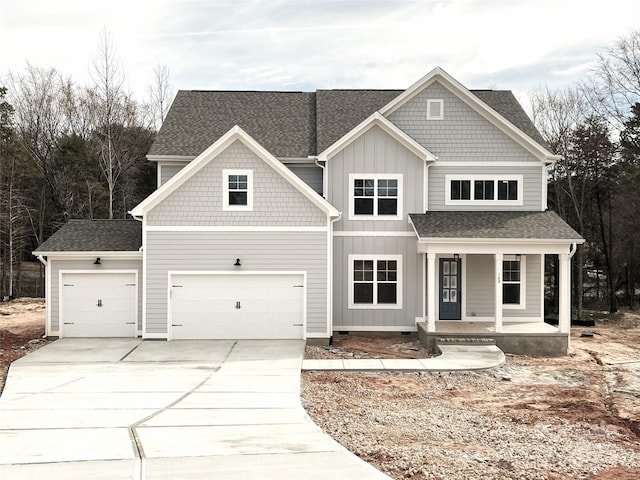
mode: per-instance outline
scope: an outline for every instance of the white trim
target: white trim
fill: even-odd
[[[222,211],[253,211],[253,169],[222,169]],[[229,205],[229,175],[243,176],[247,176],[247,187],[246,191],[247,195],[247,203],[244,205]]]
[[[539,162],[529,161],[486,161],[482,160],[468,161],[450,161],[440,160],[437,165],[442,168],[453,167],[536,167],[540,165]],[[547,169],[549,165],[542,165]]]
[[[548,208],[548,169],[547,165],[543,165],[542,168],[542,196],[541,211],[546,211]]]
[[[37,251],[37,255],[41,255],[53,259],[88,259],[98,257],[102,259],[118,260],[125,259],[142,259],[142,252],[138,251],[133,252],[131,251],[74,251],[62,252],[58,251],[46,252]]]
[[[146,249],[147,241],[147,217],[142,217],[142,252],[143,256],[142,265],[142,273],[143,277],[142,288],[142,295],[143,299],[142,304],[142,337],[147,339],[147,277],[147,247]]]
[[[333,217],[338,216],[339,212],[335,208],[295,174],[272,155],[246,132],[236,125],[199,155],[166,183],[131,210],[130,214],[134,216],[143,216],[165,199],[205,166],[223,152],[236,141],[240,141],[255,154],[290,183],[324,212]]]
[[[535,141],[477,97],[440,67],[437,67],[412,85],[380,110],[381,115],[387,116],[391,114],[431,84],[437,81],[459,98],[474,110],[543,162],[552,163],[562,158],[552,153]]]
[[[427,111],[426,116],[427,120],[444,120],[444,99],[427,99]],[[439,115],[433,115],[431,110],[433,105],[439,104]]]
[[[355,326],[344,326],[335,326],[332,332],[341,332],[339,331],[353,332],[413,332],[417,331],[417,325],[397,326],[365,326],[361,325]]]
[[[416,156],[424,161],[435,161],[437,157],[400,129],[385,117],[378,112],[374,113],[318,155],[318,161],[325,161],[334,156],[357,138],[375,126],[379,127],[401,144]]]
[[[135,300],[134,304],[135,324],[134,335],[130,338],[136,338],[139,332],[138,325],[139,318],[138,316],[139,312],[138,308],[139,296],[139,279],[138,270],[124,269],[95,270],[81,269],[62,269],[58,271],[58,336],[63,339],[64,335],[64,331],[62,318],[63,304],[63,278],[64,274],[90,274],[94,275],[111,274],[134,274],[134,280],[136,285],[135,290]],[[126,339],[130,337],[122,337]]]
[[[417,252],[446,253],[450,253],[452,249],[462,251],[468,254],[492,254],[500,252],[507,254],[558,254],[567,253],[573,243],[573,240],[533,239],[466,239],[444,238],[435,238],[433,239],[419,239],[417,245]]]
[[[527,292],[526,261],[527,255],[520,255],[519,261],[520,265],[520,282],[506,282],[502,278],[502,285],[506,283],[511,284],[520,283],[520,304],[505,304],[503,298],[503,311],[508,310],[522,310],[526,309]],[[519,259],[516,254],[505,254],[503,257],[503,266],[505,261],[514,261]]]
[[[45,269],[46,269],[45,276],[45,297],[46,321],[45,336],[53,336],[52,317],[51,305],[52,287],[52,269],[51,262],[49,257],[47,257]],[[58,335],[59,337],[60,324],[58,326]]]
[[[523,175],[502,175],[498,174],[494,175],[487,174],[465,175],[447,174],[445,177],[445,205],[462,206],[467,206],[471,205],[491,207],[496,206],[523,206],[524,180]],[[494,192],[495,198],[492,200],[476,200],[473,198],[474,194],[474,186],[473,182],[476,181],[494,181]],[[451,181],[455,180],[464,181],[470,181],[470,200],[455,200],[451,199]],[[517,181],[517,200],[498,200],[498,183],[504,181]]]
[[[230,225],[226,226],[216,225],[203,225],[199,226],[195,225],[176,226],[168,225],[162,225],[160,226],[150,226],[146,227],[146,231],[153,232],[323,232],[327,231],[327,226],[246,226]]]
[[[427,261],[427,312],[428,332],[435,332],[435,322],[438,317],[439,304],[438,297],[438,271],[439,269],[437,259],[437,255],[434,253],[426,253]]]
[[[545,254],[540,254],[541,275],[540,280],[540,305],[539,303],[540,313],[541,316],[544,320],[544,315],[545,309],[544,311],[545,289]]]
[[[307,271],[292,271],[288,270],[282,271],[272,271],[274,270],[265,271],[261,270],[245,271],[214,270],[210,271],[188,270],[167,270],[167,332],[166,337],[169,342],[173,338],[172,325],[172,297],[171,293],[172,277],[181,275],[200,276],[245,276],[249,275],[254,276],[277,275],[301,275],[303,278],[303,298],[302,339],[307,339],[307,309],[308,287]]]
[[[353,221],[362,220],[382,221],[391,220],[402,220],[403,216],[403,174],[397,173],[385,173],[381,174],[365,173],[349,173],[349,192],[348,196],[349,202],[348,219]],[[355,206],[354,183],[356,179],[374,180],[374,196],[370,198],[373,200],[374,213],[371,215],[355,215]],[[378,199],[388,197],[378,197],[378,180],[397,180],[397,208],[396,215],[378,215]]]
[[[147,160],[154,162],[164,162],[187,163],[197,157],[193,156],[168,155],[146,155]]]
[[[348,254],[348,309],[353,309],[360,310],[364,309],[383,310],[393,310],[402,309],[402,294],[403,280],[402,255],[356,254]],[[391,260],[397,262],[396,299],[396,304],[381,304],[375,303],[377,295],[376,288],[377,284],[375,263],[379,260]],[[353,263],[357,260],[372,260],[374,263],[374,276],[373,280],[374,290],[374,304],[354,304],[354,291],[353,287],[354,281]]]
[[[334,237],[412,237],[416,238],[416,233],[412,231],[334,231],[333,234]]]

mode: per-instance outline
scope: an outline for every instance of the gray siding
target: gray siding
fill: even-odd
[[[430,151],[438,156],[438,162],[457,161],[538,161],[531,154],[438,82],[434,82],[398,109],[388,116],[391,121]],[[444,120],[427,120],[427,99],[444,99]]]
[[[158,185],[158,188],[166,183],[181,170],[187,165],[186,163],[183,165],[167,165],[160,163],[157,165],[160,169],[160,185]]]
[[[421,262],[422,256],[417,253],[417,246],[415,237],[388,237],[334,237],[334,280],[333,315],[334,330],[349,330],[349,326],[388,327],[405,327],[409,330],[414,330],[416,317],[422,317],[422,300],[424,291]],[[391,255],[402,255],[402,309],[349,309],[349,288],[348,274],[349,262],[347,257],[351,254]]]
[[[485,166],[481,164],[472,167],[466,166],[448,166],[437,164],[428,169],[428,209],[432,211],[453,210],[463,210],[467,211],[476,210],[486,211],[491,210],[519,210],[530,211],[535,210],[539,211],[544,209],[542,204],[543,200],[542,189],[542,166],[538,164],[525,164],[521,167],[509,166]],[[523,175],[523,205],[493,205],[489,202],[476,205],[470,205],[466,204],[462,206],[445,205],[446,175],[493,175],[497,176],[512,175]]]
[[[465,258],[467,263],[466,270],[466,296],[463,292],[466,303],[466,311],[467,317],[474,317],[473,312],[478,317],[493,317],[495,313],[495,294],[494,285],[491,280],[495,278],[494,273],[494,255],[469,255]],[[504,307],[503,312],[503,317],[506,321],[511,317],[521,317],[542,318],[541,305],[541,255],[523,255],[522,259],[526,262],[526,309],[511,309]]]
[[[325,226],[327,219],[325,213],[280,175],[252,152],[241,141],[236,141],[217,157],[212,160],[162,202],[150,211],[147,217],[147,225],[197,226],[206,225],[231,226]],[[222,211],[223,181],[223,169],[253,169],[253,211]]]
[[[407,213],[423,212],[424,168],[424,162],[376,125],[327,161],[328,189],[326,197],[331,204],[343,213],[341,220],[336,223],[335,230],[354,231],[391,231],[412,230],[407,221]],[[349,178],[350,173],[393,174],[403,174],[403,220],[362,220],[352,221],[348,220],[350,191]]]
[[[142,270],[142,260],[110,260],[102,255],[101,259],[102,265],[93,265],[94,258],[83,260],[51,260],[51,294],[50,298],[51,328],[53,332],[59,332],[59,301],[60,295],[59,274],[61,270],[72,270],[95,271],[97,273],[101,271],[118,270],[138,270],[138,323],[137,328],[139,332],[142,328],[142,285],[143,281]]]
[[[323,169],[315,165],[286,164],[286,166],[319,194],[323,195]]]
[[[147,232],[147,333],[167,333],[167,286],[169,270],[219,271],[237,271],[233,264],[240,257],[243,271],[307,271],[307,333],[327,331],[327,234],[322,232],[156,232]]]

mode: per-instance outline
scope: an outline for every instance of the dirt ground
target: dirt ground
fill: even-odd
[[[636,480],[640,475],[640,314],[626,312],[598,321],[596,326],[573,328],[570,355],[556,358],[508,355],[505,366],[487,372],[438,374],[412,373],[303,373],[301,387],[303,404],[314,421],[337,440],[365,460],[396,479],[537,479]],[[39,299],[20,299],[0,304],[0,392],[10,362],[49,342],[43,339],[45,316],[44,302]],[[379,336],[337,335],[331,348],[307,346],[307,358],[423,358],[428,355],[414,336]]]

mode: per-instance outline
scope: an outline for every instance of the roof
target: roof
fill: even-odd
[[[582,242],[582,237],[553,211],[488,211],[432,211],[421,214],[410,214],[410,219],[420,239],[520,239],[543,240],[560,240]]]
[[[371,115],[402,94],[405,90],[319,90],[315,92],[227,91],[179,91],[149,152],[149,156],[183,156],[192,158],[198,155],[221,137],[234,126],[238,125],[277,158],[304,158],[319,154]],[[505,118],[533,140],[546,148],[546,144],[511,91],[471,90],[471,93]]]
[[[33,253],[73,251],[80,252],[133,251],[138,251],[142,244],[142,223],[135,220],[87,220],[73,219],[66,223],[41,245]]]

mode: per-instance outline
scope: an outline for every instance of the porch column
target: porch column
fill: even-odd
[[[498,333],[502,332],[503,328],[503,298],[502,279],[501,279],[503,268],[503,253],[495,253],[495,269],[494,267],[495,274],[495,332]]]
[[[571,285],[570,254],[560,254],[559,257],[560,268],[559,275],[559,321],[558,326],[561,333],[570,333],[571,313]]]
[[[427,328],[427,332],[435,332],[436,302],[436,254],[432,253],[427,253],[427,319],[428,317]]]

